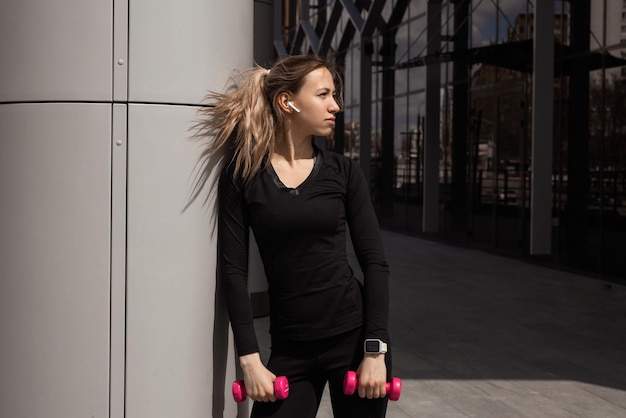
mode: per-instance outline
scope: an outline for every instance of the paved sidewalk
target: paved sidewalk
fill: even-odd
[[[483,418],[522,417],[626,417],[626,287],[600,281],[474,250],[459,248],[383,230],[383,238],[391,270],[391,298],[390,327],[394,375],[403,379],[403,392],[400,401],[389,403],[388,418],[423,417],[479,417]],[[267,341],[267,317],[257,320],[260,343]],[[317,418],[332,418],[327,393]]]

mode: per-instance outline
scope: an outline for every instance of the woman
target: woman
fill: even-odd
[[[315,417],[324,387],[328,383],[335,417],[384,417],[387,405],[385,386],[388,376],[389,354],[383,349],[388,340],[388,269],[367,185],[358,164],[343,156],[319,149],[313,142],[314,136],[329,136],[335,125],[335,114],[340,111],[335,83],[341,80],[335,67],[320,57],[304,55],[283,58],[269,70],[256,67],[240,73],[226,93],[210,93],[209,98],[214,106],[206,108],[201,131],[213,139],[208,152],[213,155],[225,152],[230,157],[220,177],[218,193],[219,218],[218,227],[219,262],[223,287],[248,396],[254,400],[252,417]],[[247,272],[249,227],[253,230],[266,273],[270,303],[271,356],[266,367],[261,361],[247,289]],[[348,264],[346,250],[347,226],[364,275],[363,285],[357,280]],[[343,377],[348,370],[356,370],[358,375],[358,395],[347,396],[342,393]],[[290,390],[288,398],[277,402],[272,383],[280,375],[288,377]],[[367,339],[370,352],[364,354],[364,344]]]

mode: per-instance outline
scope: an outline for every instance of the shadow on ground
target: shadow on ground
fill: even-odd
[[[407,366],[398,358],[397,373],[411,379],[485,379],[572,380],[626,390],[626,287],[521,262],[477,251],[453,247],[385,231],[383,235],[391,269],[391,293],[390,332],[399,357],[405,352],[414,358]]]

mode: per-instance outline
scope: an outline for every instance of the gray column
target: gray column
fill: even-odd
[[[546,1],[536,3],[535,14],[534,61],[533,76],[532,111],[531,200],[530,233],[530,255],[546,255],[551,253],[552,233],[552,186],[553,132],[553,82],[554,60],[554,2]]]
[[[4,57],[0,87],[0,331],[2,342],[0,353],[0,417],[108,418],[236,416],[238,407],[230,398],[230,385],[235,376],[233,346],[225,313],[216,294],[216,243],[213,204],[215,196],[206,187],[196,203],[183,211],[193,189],[194,169],[203,149],[189,139],[191,126],[207,89],[221,90],[234,69],[252,65],[253,4],[246,0],[225,2],[148,0],[56,1],[0,1],[0,56]],[[207,181],[216,181],[214,169]]]
[[[423,223],[422,228],[423,232],[437,232],[439,228],[439,167],[440,145],[440,102],[441,80],[441,68],[439,62],[433,59],[427,66],[426,71],[426,132],[424,140],[424,158],[423,165],[424,169],[423,210]],[[430,57],[438,53],[441,45],[441,0],[430,0],[428,4],[427,17],[427,36],[428,40],[427,53]]]

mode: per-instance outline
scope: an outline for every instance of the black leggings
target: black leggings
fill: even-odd
[[[388,398],[371,399],[361,398],[357,395],[347,396],[343,394],[343,379],[348,370],[356,371],[363,357],[363,340],[360,329],[322,340],[307,342],[280,342],[273,339],[271,355],[267,367],[277,376],[286,376],[289,382],[289,397],[283,401],[269,402],[254,402],[251,418],[276,417],[314,418],[319,407],[325,385],[328,381],[334,418],[385,418]],[[388,379],[391,373],[391,353],[386,353],[386,359]]]

